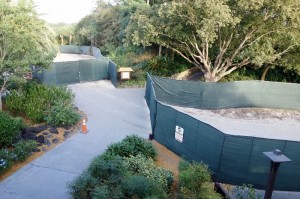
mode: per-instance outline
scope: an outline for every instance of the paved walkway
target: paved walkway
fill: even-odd
[[[87,114],[88,118],[87,126],[89,131],[89,134],[76,134],[58,146],[41,157],[33,161],[0,183],[0,199],[61,199],[70,198],[67,192],[67,184],[80,174],[89,164],[93,157],[103,152],[109,144],[122,140],[126,135],[135,134],[147,138],[151,130],[150,124],[149,113],[144,98],[144,89],[127,89],[101,88],[87,84],[78,84],[70,86],[76,94],[76,105]]]

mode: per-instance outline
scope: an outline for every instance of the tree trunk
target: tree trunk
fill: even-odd
[[[61,45],[64,45],[64,40],[63,35],[60,35]]]
[[[73,40],[72,34],[69,34],[69,45],[73,44],[72,43],[72,38]]]
[[[0,111],[2,111],[3,110],[2,105],[2,97],[0,92]]]
[[[175,54],[174,50],[171,49],[171,61],[174,61]]]
[[[204,74],[205,82],[216,82],[220,79],[219,78],[215,76],[210,72],[207,72]]]
[[[147,0],[147,5],[150,5],[150,0]]]
[[[263,73],[260,79],[260,80],[265,81],[266,76],[268,71],[271,67],[270,65],[265,68]]]
[[[159,51],[158,56],[161,57],[162,55],[162,47],[163,46],[159,45]]]

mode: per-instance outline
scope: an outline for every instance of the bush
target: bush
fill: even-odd
[[[106,151],[107,153],[111,153],[111,154],[123,157],[127,157],[139,155],[140,154],[148,158],[150,158],[154,159],[156,155],[156,151],[154,147],[151,142],[148,141],[135,135],[130,135],[132,136],[128,136],[120,142],[118,143],[111,144]]]
[[[118,185],[127,174],[126,168],[125,167],[123,163],[123,159],[122,158],[117,156],[111,159],[107,160],[103,158],[101,157],[103,156],[98,156],[93,160],[88,169],[88,171],[93,177],[106,184],[112,186]]]
[[[9,150],[5,149],[0,149],[0,174],[4,172],[5,171],[10,168],[13,162],[14,157],[14,153],[13,155]]]
[[[168,77],[172,76],[174,74],[187,70],[190,66],[190,64],[186,62],[187,61],[181,59],[175,60],[171,60],[170,58],[166,57],[157,57],[150,60],[144,70],[152,74],[153,75]]]
[[[19,118],[14,118],[7,114],[7,113],[0,111],[0,148],[6,147],[7,146],[11,146],[13,143],[17,138],[19,136],[20,130],[24,125],[23,121]]]
[[[123,161],[121,157],[112,157],[107,159],[102,156],[98,156],[93,160],[91,164],[86,171],[73,181],[69,186],[70,192],[74,198],[82,199],[89,198],[123,198],[123,193],[120,187],[122,180],[127,176],[127,172],[123,164]]]
[[[25,116],[34,122],[44,122],[48,112],[54,106],[59,102],[64,105],[68,107],[72,107],[73,99],[74,101],[74,96],[71,91],[71,90],[65,87],[54,86],[50,86],[42,84],[38,84],[34,82],[28,82],[21,91],[13,90],[12,89],[11,93],[6,100],[6,105],[8,110],[18,115]]]
[[[13,152],[16,156],[16,160],[19,161],[24,161],[31,153],[37,146],[37,145],[36,141],[32,140],[22,140],[20,141],[14,145],[14,150]]]
[[[184,162],[180,162],[179,167],[179,198],[185,199],[190,198],[202,198],[217,199],[221,199],[221,196],[214,191],[214,187],[212,182],[211,175],[209,171],[207,166],[201,163],[197,163],[193,162],[188,164],[185,160]]]
[[[154,197],[162,199],[167,197],[166,193],[162,189],[162,188],[157,185],[156,186],[156,182],[148,179],[144,176],[138,175],[132,175],[134,176],[130,176],[122,182],[122,189],[124,193],[124,195],[128,198],[146,198],[150,197],[154,198]]]
[[[50,110],[45,119],[45,121],[49,124],[57,126],[64,125],[75,125],[79,120],[81,116],[80,115],[77,111],[75,111],[73,107],[62,105],[64,104],[58,103],[50,108]]]
[[[85,171],[72,182],[68,185],[70,194],[72,195],[74,199],[88,199],[92,198],[92,191],[98,183],[98,180],[92,176],[89,172]]]
[[[125,165],[128,171],[133,175],[141,175],[145,177],[150,180],[155,181],[158,186],[162,188],[167,192],[168,192],[171,185],[173,181],[173,176],[172,172],[156,166],[152,158],[145,158],[145,157],[141,155],[136,155],[138,156],[130,156],[129,158],[125,158]]]

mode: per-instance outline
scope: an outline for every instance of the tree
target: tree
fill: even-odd
[[[169,2],[138,10],[132,18],[127,29],[127,41],[131,42],[136,45],[141,45],[148,46],[153,44],[159,44],[173,50],[185,59],[199,68],[203,73],[206,81],[212,82],[216,82],[225,76],[240,68],[250,65],[258,67],[268,64],[275,64],[279,63],[282,57],[289,58],[288,53],[296,48],[300,42],[300,2],[292,0],[277,0],[273,1],[257,0],[175,0]]]
[[[72,45],[73,41],[74,31],[75,24],[71,24],[60,23],[56,24],[50,24],[50,26],[55,32],[56,37],[59,44],[62,45]]]
[[[33,2],[24,0],[17,3],[11,3],[6,1],[0,0],[0,84],[1,88],[0,92],[3,92],[8,81],[12,74],[19,74],[21,75],[30,70],[30,66],[35,65],[45,67],[49,66],[52,62],[55,55],[55,39],[53,35],[46,26],[44,21],[38,18],[38,15],[34,9]],[[0,99],[0,108],[2,108],[2,104]]]

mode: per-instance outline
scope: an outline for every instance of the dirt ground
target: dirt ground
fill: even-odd
[[[157,151],[157,156],[156,161],[155,161],[157,165],[170,171],[173,172],[174,176],[174,179],[171,192],[171,197],[173,198],[177,198],[178,186],[179,181],[178,176],[179,174],[178,165],[181,159],[181,158],[172,152],[162,145],[157,142],[158,141],[153,140],[152,143],[156,147]]]
[[[293,120],[300,121],[300,111],[294,110],[275,109],[261,108],[229,108],[231,109],[227,109],[209,110],[212,112],[220,115],[224,117],[235,119],[249,119],[247,120],[256,119],[275,119],[284,120],[289,119]]]

